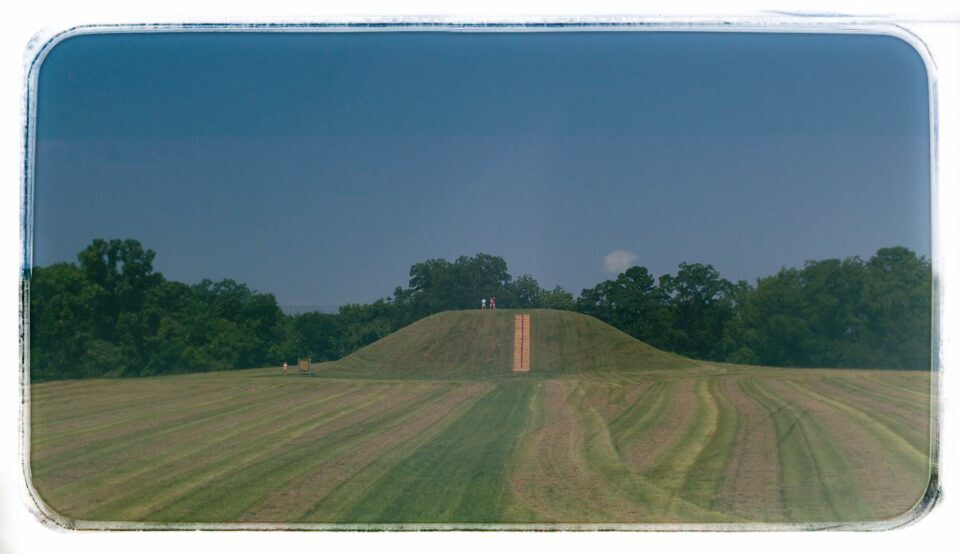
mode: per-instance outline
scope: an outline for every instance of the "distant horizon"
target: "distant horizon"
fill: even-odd
[[[304,313],[316,312],[329,313],[337,313],[341,305],[327,305],[297,304],[291,305],[279,304],[280,309],[286,314],[291,315],[296,315]]]
[[[675,272],[680,262],[710,264],[730,281],[757,279],[812,260],[872,256],[880,247],[903,246],[930,260],[930,153],[926,71],[918,54],[898,38],[866,35],[566,32],[558,33],[117,34],[68,38],[51,51],[39,72],[33,263],[71,262],[92,238],[135,238],[158,253],[153,267],[170,279],[189,283],[230,278],[276,296],[280,306],[337,306],[374,301],[407,284],[409,267],[420,260],[486,253],[504,257],[513,276],[532,274],[544,288],[562,287],[575,295],[632,265],[645,266],[656,276]]]
[[[342,306],[354,304],[367,304],[392,297],[394,289],[398,286],[404,288],[408,287],[409,282],[405,278],[402,283],[398,283],[389,290],[373,298],[349,301],[341,304],[317,303],[285,303],[278,300],[277,305],[286,315],[298,315],[306,313],[317,312],[333,314],[337,313]],[[732,279],[720,272],[720,277],[733,283],[744,281],[752,286],[756,286],[758,280],[764,278],[772,276],[781,270],[790,268],[801,269],[809,262],[820,262],[830,259],[840,259],[857,258],[866,261],[876,255],[877,251],[864,255],[856,255],[804,260],[798,264],[785,265],[765,275],[760,275],[747,279]],[[217,281],[223,279],[231,279],[245,285],[251,286],[241,279],[231,276],[222,276],[217,278],[207,277],[202,277],[196,281],[184,282],[189,285],[194,285],[204,280]],[[640,266],[649,269],[637,261],[625,267],[615,275],[611,275],[605,279],[615,280],[619,274],[632,267]],[[279,298],[276,291],[259,289],[250,287],[254,293],[271,294]],[[675,275],[677,267],[673,270],[663,273],[651,272],[652,276],[657,279],[668,274]],[[572,290],[562,287],[576,298],[582,293],[584,289]],[[538,284],[545,290],[551,290],[559,285],[548,286],[538,280]],[[522,275],[509,271],[509,261],[507,261],[508,270],[513,280]],[[154,264],[154,271],[163,274],[165,278],[171,278]],[[930,261],[930,257],[909,249],[921,258]],[[75,256],[73,260],[63,260],[55,263],[77,263]],[[902,247],[902,245],[887,245],[877,249]],[[591,288],[603,281],[598,282],[588,285],[585,289]],[[695,264],[702,262],[690,261],[680,262]],[[144,248],[151,249],[149,245],[141,243]],[[410,262],[411,267],[414,263],[426,260],[419,260]],[[496,254],[488,252],[486,254],[497,256]],[[455,257],[447,260],[454,262]],[[530,275],[536,280],[537,275]],[[161,253],[156,252],[158,258]]]

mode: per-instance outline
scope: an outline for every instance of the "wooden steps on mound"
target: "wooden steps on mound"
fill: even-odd
[[[530,314],[516,314],[515,319],[514,354],[513,371],[530,371],[530,353],[531,351]]]

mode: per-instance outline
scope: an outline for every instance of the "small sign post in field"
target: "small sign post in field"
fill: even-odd
[[[311,362],[310,358],[300,358],[299,361],[299,373],[302,375],[312,375],[313,371],[311,366]]]

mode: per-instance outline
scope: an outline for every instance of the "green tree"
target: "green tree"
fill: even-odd
[[[569,292],[558,286],[551,290],[541,290],[537,304],[541,308],[573,311],[576,307],[574,296]]]
[[[758,279],[756,288],[745,293],[737,302],[737,313],[728,331],[727,360],[793,367],[908,368],[921,369],[930,367],[931,293],[931,272],[929,262],[904,247],[880,249],[867,263],[856,257],[807,262],[803,269],[783,268],[776,275]]]
[[[596,317],[652,345],[698,358],[779,366],[928,368],[930,364],[932,270],[928,261],[903,247],[882,248],[867,263],[859,259],[808,261],[802,269],[786,268],[751,285],[726,281],[711,265],[683,263],[676,274],[654,279],[646,268],[636,266],[583,292],[577,299],[560,287],[546,292],[530,274],[512,279],[502,258],[485,254],[448,261],[434,258],[411,266],[409,288],[396,287],[393,296],[370,303],[343,305],[337,314],[312,313],[285,317],[272,294],[258,293],[231,278],[189,285],[166,280],[151,267],[155,254],[134,240],[96,240],[78,254],[78,265],[66,263],[34,268],[29,277],[30,307],[29,316],[31,376],[35,379],[146,375],[252,367],[308,356],[319,361],[339,358],[429,314],[448,309],[475,309],[480,297],[496,296],[501,307],[574,309]]]
[[[396,330],[393,323],[396,319],[394,312],[395,308],[384,299],[380,299],[370,304],[349,304],[340,307],[338,313],[343,334],[343,348],[341,356],[374,342]]]
[[[672,330],[670,341],[673,350],[700,359],[721,359],[723,340],[727,325],[734,315],[733,294],[733,285],[725,279],[710,265],[694,263],[681,263],[676,276],[666,275],[660,278],[660,288],[665,297],[665,303],[669,311]]]
[[[576,302],[576,309],[582,313],[596,317],[641,340],[662,348],[669,346],[670,333],[668,315],[664,302],[665,298],[656,281],[647,269],[641,266],[634,266],[619,275],[616,280],[607,280],[590,289],[584,289]]]
[[[495,296],[502,300],[509,298],[509,286],[512,278],[507,271],[507,265],[503,258],[486,254],[478,254],[472,257],[461,256],[452,262],[441,259],[432,259],[412,265],[410,272],[410,301],[418,318],[446,310],[477,308],[481,297]]]
[[[734,354],[729,360],[770,365],[800,366],[806,362],[808,349],[812,344],[812,333],[803,315],[804,298],[802,278],[799,270],[792,268],[782,268],[776,275],[758,279],[755,289],[738,304],[738,314],[734,320],[737,325]]]
[[[246,285],[227,278],[217,282],[205,279],[193,287],[192,319],[196,322],[192,343],[199,346],[208,343],[210,356],[219,361],[214,364],[214,368],[221,369],[227,367],[255,367],[268,361],[271,346],[283,338],[283,315],[272,294],[253,293]]]
[[[540,302],[544,292],[534,277],[528,274],[524,274],[507,284],[507,292],[508,298],[504,298],[507,302],[500,305],[508,305],[512,308],[527,309],[541,307]]]
[[[110,240],[96,239],[77,255],[81,270],[90,284],[101,287],[106,293],[101,302],[94,306],[96,320],[102,337],[109,338],[109,333],[114,330],[120,312],[139,310],[149,289],[163,280],[162,276],[153,271],[152,264],[156,254],[153,250],[145,249],[137,240]]]
[[[77,255],[79,264],[56,264],[47,268],[36,268],[30,278],[31,328],[31,372],[36,379],[101,376],[128,376],[253,367],[267,363],[270,350],[283,336],[283,315],[272,295],[255,293],[244,285],[228,279],[215,283],[206,279],[194,287],[167,281],[151,267],[155,254],[134,240],[108,240],[96,239]]]
[[[869,364],[876,367],[927,369],[931,367],[931,308],[932,274],[930,262],[904,247],[882,248],[866,263],[866,278],[863,290],[863,316],[865,320],[864,330],[869,344]]]
[[[318,312],[311,312],[290,317],[288,327],[290,331],[289,350],[282,359],[289,362],[296,361],[293,359],[306,357],[316,361],[324,361],[337,359],[341,356],[344,348],[343,339],[344,332],[341,318],[336,315]]]
[[[34,268],[30,277],[30,310],[29,314],[31,375],[34,379],[41,380],[55,378],[75,378],[97,375],[95,366],[80,366],[76,362],[83,358],[91,342],[96,338],[94,324],[94,307],[104,302],[105,291],[87,281],[83,273],[73,264],[60,263],[45,267]]]

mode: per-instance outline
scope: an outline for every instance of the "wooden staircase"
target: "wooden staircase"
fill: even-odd
[[[516,314],[515,319],[514,356],[513,371],[517,372],[520,371],[525,372],[530,370],[531,337],[530,328],[530,314]]]

